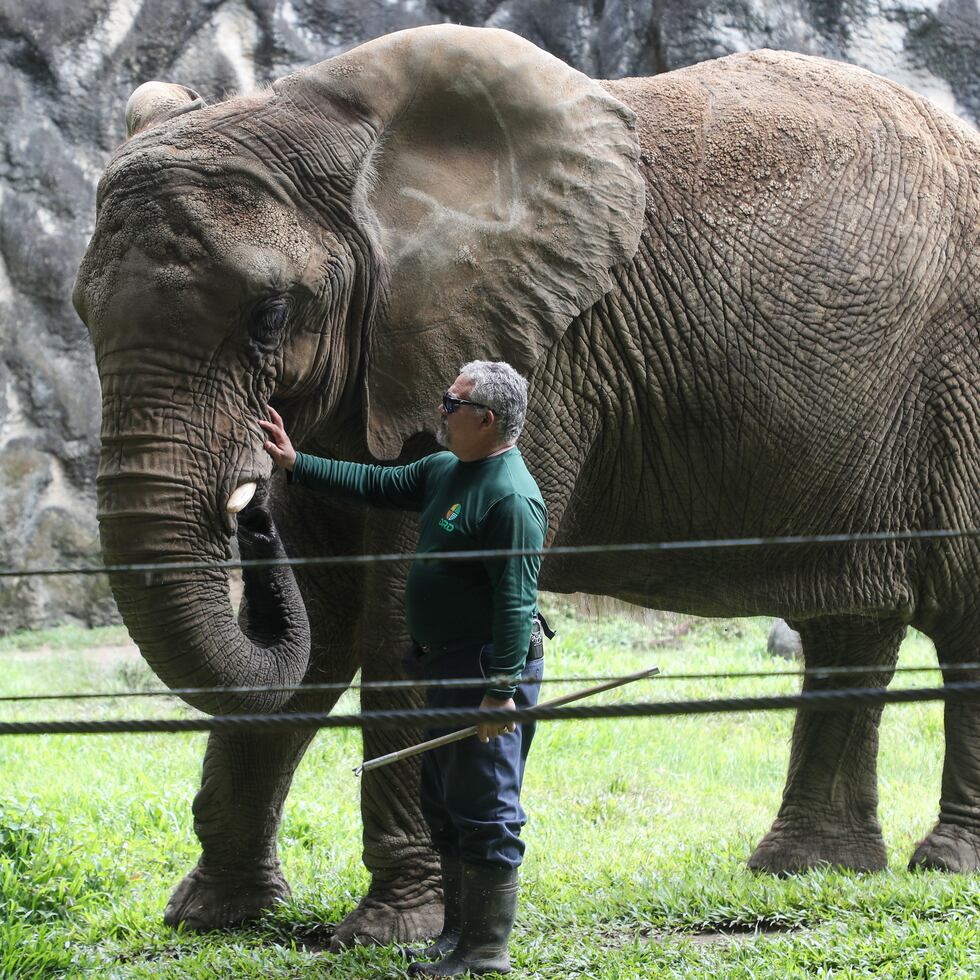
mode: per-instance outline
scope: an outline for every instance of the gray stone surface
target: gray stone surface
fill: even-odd
[[[802,643],[800,635],[781,619],[775,619],[773,623],[767,638],[767,651],[770,655],[781,657],[788,660],[802,659]]]
[[[980,8],[976,0],[489,0],[5,0],[0,0],[0,518],[0,568],[94,559],[97,554],[94,497],[99,417],[98,385],[88,339],[68,300],[75,268],[93,226],[95,185],[107,156],[124,135],[124,105],[134,87],[151,78],[183,82],[211,99],[264,84],[287,72],[392,30],[445,21],[502,27],[521,34],[595,77],[656,73],[736,51],[766,46],[787,48],[856,62],[908,85],[976,124],[980,118]],[[99,624],[115,614],[102,579],[0,580],[0,632],[67,620]]]

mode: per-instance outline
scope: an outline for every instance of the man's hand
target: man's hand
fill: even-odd
[[[270,420],[259,419],[259,424],[268,436],[267,440],[263,443],[263,447],[276,465],[290,471],[295,467],[296,453],[288,436],[285,431],[283,420],[276,410],[267,405]]]
[[[516,722],[496,722],[489,724],[477,724],[477,736],[481,742],[485,743],[499,735],[515,732],[516,728]],[[480,705],[480,709],[500,709],[517,710],[513,698],[501,700],[485,694]]]

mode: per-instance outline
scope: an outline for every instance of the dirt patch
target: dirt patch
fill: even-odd
[[[295,942],[298,948],[311,953],[329,953],[332,939],[336,928],[330,924],[316,924],[318,925],[300,927],[291,933],[291,937]]]
[[[695,933],[681,933],[673,935],[687,935],[695,945],[732,944],[743,943],[764,937],[795,934],[802,932],[802,927],[796,926],[748,926],[743,928],[712,930]]]

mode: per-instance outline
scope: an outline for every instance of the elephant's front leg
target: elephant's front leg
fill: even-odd
[[[359,943],[409,942],[438,934],[443,918],[442,889],[438,858],[432,848],[430,836],[421,813],[419,797],[420,759],[414,758],[363,773],[361,795],[364,842],[363,860],[372,877],[370,889],[359,905],[336,929],[333,948]],[[404,676],[402,658],[410,642],[406,629],[403,602],[404,571],[371,576],[366,590],[362,656],[362,681],[385,681]],[[422,729],[364,729],[364,759],[373,758],[420,742]],[[362,710],[411,709],[422,707],[425,695],[418,689],[362,690]]]
[[[881,705],[824,711],[799,711],[795,724],[788,776],[779,815],[749,860],[750,869],[781,874],[799,872],[823,864],[856,870],[880,870],[887,865],[886,853],[877,814],[878,802],[876,768]],[[895,623],[847,617],[794,623],[801,635],[807,670],[829,666],[867,666],[867,673],[833,675],[823,678],[808,676],[802,688],[807,691],[836,688],[886,686],[892,675],[905,627]]]
[[[246,731],[211,734],[203,765],[202,784],[193,804],[195,830],[203,848],[197,865],[178,886],[167,907],[164,921],[173,926],[183,921],[190,928],[202,930],[221,928],[254,918],[291,893],[278,861],[276,840],[284,803],[295,771],[313,736],[309,731],[263,734]],[[305,682],[348,685],[357,667],[353,649],[354,622],[347,603],[335,601],[346,576],[307,572],[298,576],[311,621],[315,622],[311,663]],[[329,711],[342,693],[338,691],[297,695],[286,710]],[[241,617],[245,621],[261,616],[263,594],[247,582]]]
[[[203,931],[226,927],[254,918],[291,893],[281,871],[276,848],[276,834],[292,775],[313,735],[307,731],[267,735],[244,731],[239,733],[216,732],[210,736],[204,761],[202,785],[193,804],[195,830],[203,848],[196,867],[184,878],[169,901],[164,918],[171,927],[183,923],[189,928]]]

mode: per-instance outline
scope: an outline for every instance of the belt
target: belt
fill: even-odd
[[[527,659],[529,661],[535,661],[544,656],[543,641],[545,635],[550,639],[555,635],[549,628],[544,618],[539,615],[535,620],[530,638]],[[487,640],[480,642],[476,641],[441,644],[415,644],[425,655],[442,655],[476,647],[483,647],[493,641]]]
[[[444,647],[429,645],[416,645],[425,655],[440,654],[444,654],[453,649],[464,649],[470,645],[468,644],[464,647]],[[527,656],[527,661],[534,661],[543,657],[543,648],[532,643]]]

